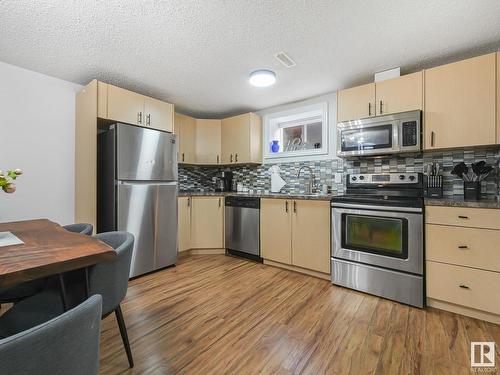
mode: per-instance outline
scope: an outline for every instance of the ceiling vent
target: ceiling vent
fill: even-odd
[[[289,56],[284,52],[282,51],[276,54],[275,53],[275,58],[282,64],[287,68],[290,68],[296,65],[295,61]]]

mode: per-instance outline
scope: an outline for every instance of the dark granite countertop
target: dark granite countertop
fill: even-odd
[[[267,198],[290,199],[320,200],[328,201],[337,194],[309,194],[291,193],[249,192],[207,192],[194,191],[194,192],[185,191],[183,192],[179,192],[178,197],[203,196],[233,196],[252,197]]]
[[[200,196],[233,196],[252,197],[267,198],[290,199],[323,200],[329,201],[338,194],[311,194],[289,193],[252,192],[237,192],[189,191],[185,191],[178,194],[179,197]],[[425,198],[424,202],[426,206],[443,206],[454,207],[477,208],[489,208],[500,209],[500,202],[496,197],[486,198],[476,201],[465,201],[460,195],[455,197],[431,198]]]
[[[454,207],[477,208],[500,208],[500,203],[497,197],[485,198],[480,200],[474,201],[465,201],[462,196],[458,196],[454,197],[432,198],[426,198],[424,202],[426,206],[445,206]]]

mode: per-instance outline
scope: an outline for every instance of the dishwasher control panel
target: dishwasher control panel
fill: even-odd
[[[226,196],[225,199],[225,206],[236,207],[240,207],[251,208],[260,209],[260,198],[255,197],[233,196]]]

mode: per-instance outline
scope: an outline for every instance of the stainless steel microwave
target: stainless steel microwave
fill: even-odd
[[[422,130],[421,125],[421,110],[412,111],[342,122],[337,124],[337,155],[340,157],[380,155],[417,152],[421,151]]]

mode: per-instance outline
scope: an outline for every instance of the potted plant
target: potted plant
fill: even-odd
[[[9,193],[14,193],[16,190],[16,186],[14,182],[17,178],[19,176],[22,174],[22,170],[18,169],[14,169],[16,170],[7,170],[6,172],[0,171],[0,187],[4,192]]]

